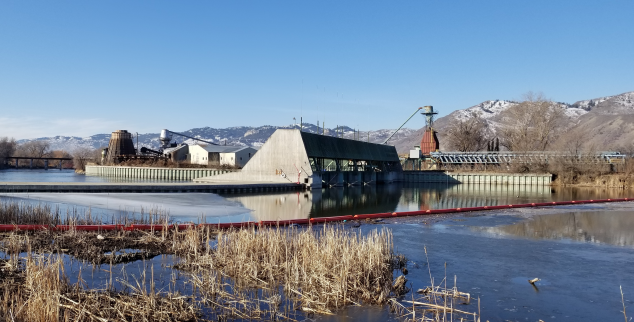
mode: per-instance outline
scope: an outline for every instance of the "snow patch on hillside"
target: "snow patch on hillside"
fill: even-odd
[[[517,102],[506,100],[489,100],[473,106],[463,110],[459,110],[453,113],[456,118],[460,120],[465,120],[471,117],[474,113],[485,119],[489,119],[499,115],[502,112],[512,106],[516,105]]]

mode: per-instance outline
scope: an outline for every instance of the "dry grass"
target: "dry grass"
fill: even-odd
[[[418,290],[418,298],[413,295],[411,300],[404,300],[400,302],[393,298],[389,302],[391,310],[396,313],[407,322],[433,322],[458,321],[469,321],[480,322],[479,302],[478,298],[478,313],[469,312],[457,309],[460,304],[470,304],[471,297],[469,293],[460,292],[457,287],[457,280],[454,276],[454,285],[451,289],[447,287],[446,265],[445,266],[445,277],[440,283],[436,284],[431,272],[426,247],[425,251],[431,286]]]
[[[3,199],[0,198],[0,224],[6,224],[19,225],[23,224],[44,225],[91,225],[108,223],[125,225],[134,224],[165,224],[169,222],[169,213],[159,208],[141,208],[139,213],[121,211],[118,215],[107,218],[97,218],[93,216],[90,208],[85,209],[71,208],[67,208],[65,213],[58,207],[53,208],[50,204],[39,204]]]
[[[124,231],[99,233],[103,238],[96,238],[98,232],[16,232],[6,235],[2,241],[2,249],[8,258],[0,261],[0,317],[0,321],[190,321],[207,319],[216,320],[302,320],[314,314],[333,314],[337,310],[350,305],[389,304],[407,319],[426,321],[423,317],[432,318],[436,321],[449,321],[453,318],[474,316],[455,309],[455,302],[466,295],[453,288],[441,287],[432,281],[432,286],[422,291],[422,296],[407,302],[402,297],[409,291],[405,277],[401,275],[394,279],[394,270],[405,269],[408,261],[403,255],[394,255],[391,231],[387,229],[375,230],[363,234],[357,230],[346,229],[341,225],[326,225],[319,227],[264,228],[251,227],[247,229],[222,232],[200,227],[183,231],[162,229],[154,232]],[[123,248],[147,249],[159,254],[177,254],[182,262],[172,268],[184,271],[192,291],[183,294],[155,289],[152,265],[147,266],[138,279],[129,280],[125,274],[114,277],[127,291],[115,292],[111,276],[102,290],[86,289],[80,275],[77,285],[70,285],[64,271],[61,252],[97,264],[109,263],[112,275],[112,264],[146,257],[117,258],[103,255],[108,252],[114,253]],[[176,289],[175,270],[168,289]],[[54,254],[41,256],[35,253]]]
[[[237,288],[245,288],[280,289],[284,296],[292,300],[296,308],[309,312],[328,313],[348,305],[373,304],[385,304],[392,294],[393,268],[395,267],[391,232],[386,229],[379,231],[375,230],[365,235],[336,226],[325,226],[321,229],[269,228],[236,230],[217,234],[217,244],[213,250],[209,247],[202,249],[197,244],[203,237],[191,237],[184,241],[188,247],[182,246],[180,254],[185,260],[178,266],[199,276],[203,280],[213,280],[219,277],[205,275],[213,270],[218,271],[221,275],[233,278]],[[200,282],[200,290],[205,289]],[[195,241],[192,245],[187,240]]]
[[[192,289],[192,298],[170,293],[161,294],[151,285],[145,285],[145,276],[139,282],[127,284],[130,293],[117,293],[108,288],[100,291],[84,290],[80,284],[70,287],[64,274],[61,258],[56,255],[41,257],[28,255],[25,264],[18,257],[20,253],[32,254],[36,235],[13,233],[5,238],[3,248],[10,259],[3,262],[17,277],[3,279],[4,295],[0,312],[18,321],[56,321],[73,320],[82,321],[112,319],[133,321],[143,317],[148,321],[187,321],[196,317],[200,307],[205,307],[206,315],[215,319],[274,319],[293,320],[302,314],[328,314],[347,305],[384,304],[392,295],[392,269],[403,264],[404,258],[392,254],[392,238],[390,230],[374,231],[366,235],[344,229],[340,226],[324,226],[323,230],[301,229],[254,228],[217,234],[217,247],[210,247],[216,234],[210,230],[199,228],[182,231],[134,232],[118,232],[117,234],[133,234],[138,242],[164,244],[163,252],[177,252],[185,261],[178,267],[189,272]],[[121,237],[107,235],[99,242],[95,237],[96,233],[69,232],[59,233],[67,238],[74,238],[88,250],[93,243],[107,243]],[[63,247],[63,238],[57,236],[54,243]],[[51,232],[42,232],[38,235],[51,237]]]
[[[133,284],[128,284],[129,292],[116,292],[110,289],[100,290],[84,290],[79,281],[77,285],[70,285],[65,275],[61,257],[55,255],[43,256],[34,256],[28,255],[24,270],[17,268],[13,271],[17,277],[10,281],[5,278],[0,286],[3,292],[0,296],[0,313],[3,317],[0,321],[32,321],[39,322],[64,321],[197,321],[201,311],[186,297],[176,293],[159,291],[154,288],[152,275],[149,279],[151,285],[147,285],[145,273]]]
[[[0,203],[0,224],[42,224],[47,225],[58,224],[60,221],[60,213],[58,208],[54,209],[49,205],[35,205],[27,203],[9,201],[9,202],[2,200]]]

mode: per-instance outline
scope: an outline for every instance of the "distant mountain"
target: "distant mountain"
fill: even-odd
[[[621,94],[579,101],[571,104],[559,103],[568,119],[567,131],[587,139],[587,145],[596,147],[601,150],[611,149],[631,145],[634,141],[634,91]],[[277,126],[265,125],[258,127],[249,127],[245,126],[220,129],[207,127],[191,129],[180,133],[220,144],[249,146],[260,147],[276,129],[299,128],[299,125]],[[471,112],[478,112],[488,122],[491,129],[495,132],[500,129],[502,113],[519,102],[507,100],[490,100],[461,110],[457,110],[444,117],[437,119],[434,124],[439,136],[441,150],[445,148],[443,144],[445,130],[452,120],[470,117]],[[107,147],[110,137],[110,133],[93,135],[89,137],[74,137],[58,136],[33,139],[49,141],[52,150],[65,150],[71,152],[80,146],[94,148]],[[402,128],[388,143],[394,145],[399,153],[405,153],[420,143],[425,128],[417,129]],[[362,132],[358,135],[359,140],[382,143],[393,133],[395,129],[384,129],[376,131]],[[159,147],[159,133],[139,134],[139,145],[155,149]],[[306,123],[302,126],[305,132],[317,133],[317,125]],[[352,139],[355,135],[352,128],[343,126],[344,137]],[[193,144],[194,140],[174,136],[174,142]],[[326,135],[335,136],[335,129],[326,129]],[[17,143],[22,143],[31,140],[21,140]]]
[[[583,138],[586,142],[585,147],[591,147],[599,150],[616,149],[630,145],[634,142],[634,91],[621,94],[580,101],[571,104],[559,102],[568,120],[566,131]],[[498,131],[501,126],[500,121],[505,111],[519,102],[505,100],[489,100],[462,110],[457,110],[434,121],[434,127],[438,134],[441,150],[446,149],[444,141],[446,130],[453,120],[458,119],[464,120],[469,117],[475,112],[485,119],[494,133]],[[392,142],[400,153],[404,152],[419,144],[425,129],[421,128],[410,135],[396,140]]]
[[[300,128],[300,124],[284,126],[272,126],[268,125],[257,127],[249,127],[245,126],[220,129],[208,127],[192,129],[178,133],[219,144],[260,147],[276,129],[283,129]],[[71,152],[80,147],[95,148],[107,147],[110,139],[110,134],[97,134],[89,137],[70,137],[66,136],[44,137],[31,140],[19,140],[18,143],[36,140],[49,142],[52,150],[63,150]],[[355,134],[355,130],[346,126],[338,128],[343,131],[343,137],[351,139],[356,137],[360,140],[380,143],[384,142],[395,130],[385,129],[369,132],[365,131]],[[139,146],[157,149],[160,145],[158,133],[139,134],[138,140]],[[402,128],[389,142],[405,138],[416,130]],[[185,138],[174,134],[172,142],[194,144],[195,140]],[[318,129],[315,124],[303,123],[303,131],[316,133]],[[335,129],[325,129],[325,135],[335,136]],[[133,132],[133,139],[136,145],[136,136]],[[319,128],[319,133],[323,133],[323,129]]]

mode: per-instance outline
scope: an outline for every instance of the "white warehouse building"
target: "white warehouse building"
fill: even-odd
[[[228,166],[242,168],[253,157],[257,150],[251,147],[239,146],[227,146],[205,145],[191,145],[189,148],[189,157],[190,163],[195,164],[217,166]]]

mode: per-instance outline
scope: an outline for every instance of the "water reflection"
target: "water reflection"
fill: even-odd
[[[522,222],[510,225],[486,228],[474,228],[500,235],[508,235],[536,239],[564,239],[576,241],[634,247],[634,213],[619,211],[611,211],[607,212],[578,212],[537,216]]]
[[[252,211],[252,219],[256,221],[269,221],[296,219],[303,219],[311,217],[339,216],[394,211],[400,202],[402,191],[401,187],[396,185],[383,185],[379,186],[370,186],[347,188],[338,188],[278,194],[233,194],[223,195],[227,200],[238,202]]]
[[[538,202],[629,197],[629,193],[620,189],[573,188],[568,187],[556,188],[545,186],[508,186],[437,184],[417,185],[394,185],[385,185],[325,189],[302,192],[267,194],[233,194],[221,195],[228,200],[237,202],[250,209],[253,220],[272,220],[301,219],[313,217],[336,216],[397,211],[406,211],[484,206]]]
[[[237,194],[185,193],[110,193],[19,193],[1,194],[3,200],[25,202],[47,203],[60,209],[83,210],[107,221],[124,213],[128,216],[140,213],[149,209],[158,209],[170,215],[174,222],[204,222],[212,223],[269,220],[305,219],[311,217],[335,216],[400,211],[407,211],[524,203],[553,201],[631,197],[630,193],[619,189],[559,188],[532,186],[509,186],[436,184],[400,185],[386,185],[338,188],[281,193]]]
[[[407,211],[436,209],[459,208],[540,202],[576,200],[593,199],[622,198],[631,196],[631,192],[621,189],[614,189],[587,187],[562,187],[540,186],[515,186],[479,184],[456,184],[452,185],[440,184],[429,184],[427,185],[405,185],[402,189],[402,197],[399,203],[399,211]]]

